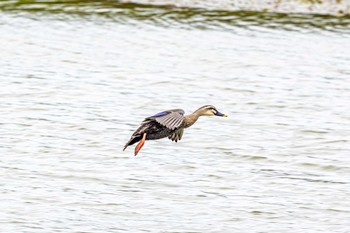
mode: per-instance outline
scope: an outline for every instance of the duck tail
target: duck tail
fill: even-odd
[[[123,151],[125,151],[125,149],[130,145],[128,143],[124,146]]]
[[[130,145],[132,145],[137,142],[141,140],[142,138],[142,137],[138,135],[136,136],[133,135],[130,139],[125,145],[123,149],[123,151]]]

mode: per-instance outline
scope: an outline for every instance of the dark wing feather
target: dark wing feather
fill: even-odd
[[[184,111],[181,109],[171,109],[173,110],[169,110],[158,113],[157,114],[147,118],[144,120],[154,120],[160,124],[172,130],[176,129],[176,128],[180,127],[183,122],[184,118]]]

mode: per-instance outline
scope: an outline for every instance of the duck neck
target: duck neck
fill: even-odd
[[[184,128],[187,128],[193,125],[198,119],[201,116],[198,111],[196,111],[191,114],[186,116],[185,117],[185,121],[184,119],[185,125],[184,123]]]

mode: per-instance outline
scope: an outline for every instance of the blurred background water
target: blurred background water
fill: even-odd
[[[287,233],[304,232],[349,232],[350,206],[350,82],[350,18],[319,15],[243,12],[127,3],[108,1],[31,1],[1,1],[0,6],[0,104],[1,108],[0,135],[0,232],[266,232]],[[166,109],[183,108],[188,114],[204,104],[213,104],[222,112],[228,114],[228,118],[204,117],[186,131],[181,142],[174,143],[166,139],[147,142],[138,156],[134,157],[132,146],[123,152],[122,148],[143,118]]]

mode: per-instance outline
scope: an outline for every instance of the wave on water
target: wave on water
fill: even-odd
[[[89,17],[100,16],[110,21],[129,22],[131,20],[144,21],[166,26],[198,28],[202,29],[236,27],[242,27],[261,26],[269,28],[283,28],[288,30],[315,29],[334,31],[348,31],[350,23],[350,0],[330,0],[326,1],[306,0],[263,0],[259,1],[251,0],[182,0],[178,1],[172,0],[102,0],[98,1],[94,0],[12,0],[12,1],[0,1],[0,12],[10,12],[18,14],[25,13],[55,16],[60,15],[67,19],[67,16]]]
[[[214,10],[237,11],[249,11],[264,12],[287,13],[306,13],[313,14],[338,15],[343,15],[350,14],[350,0],[328,0],[324,1],[318,0],[262,0],[258,1],[252,0],[205,0],[182,0],[178,1],[174,0],[122,0],[121,2],[161,5],[179,7],[198,8]]]
[[[4,1],[0,2],[0,10],[13,9],[24,9],[39,10],[43,7],[52,9],[60,9],[60,6],[65,6],[73,8],[80,7],[85,5],[106,6],[130,6],[134,4],[145,7],[150,7],[154,6],[158,7],[177,8],[194,8],[218,11],[247,11],[262,12],[285,13],[300,13],[317,14],[341,16],[350,14],[350,0],[269,0],[262,0],[258,1],[254,0],[118,0],[99,0],[101,1],[92,0],[14,0],[9,1]]]

